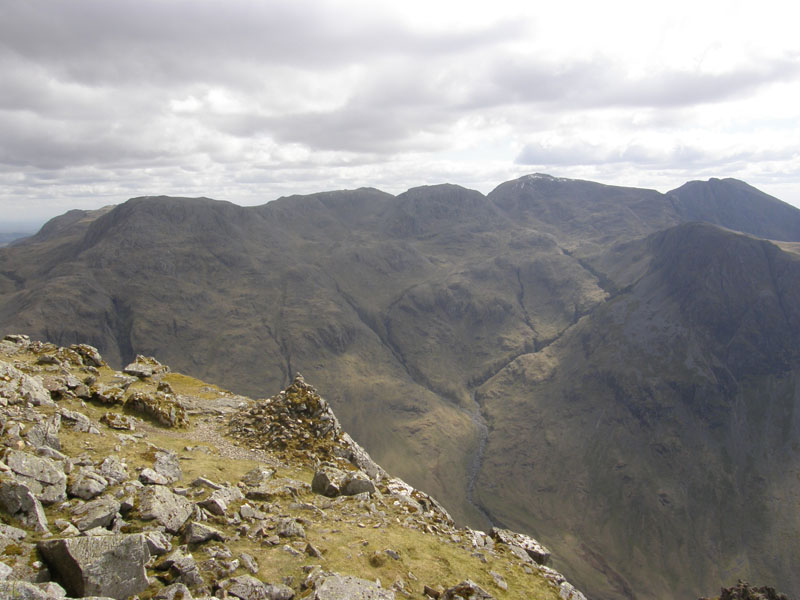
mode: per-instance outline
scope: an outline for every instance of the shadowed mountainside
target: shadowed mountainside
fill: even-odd
[[[697,596],[736,577],[772,582],[790,592],[800,587],[789,566],[798,558],[796,503],[786,500],[799,488],[797,409],[798,259],[769,242],[691,221],[697,220],[787,242],[800,242],[799,211],[736,180],[693,182],[667,194],[535,175],[502,184],[488,196],[454,185],[417,187],[396,197],[373,189],[294,196],[249,209],[209,199],[138,198],[102,211],[69,213],[32,238],[0,251],[0,327],[64,345],[81,341],[97,346],[112,365],[123,365],[139,353],[155,356],[181,370],[258,398],[286,385],[297,370],[324,388],[343,423],[377,460],[418,487],[442,498],[457,518],[485,528],[488,519],[533,533],[549,544],[568,575],[593,598]]]

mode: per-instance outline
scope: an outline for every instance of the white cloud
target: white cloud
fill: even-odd
[[[503,180],[534,170],[603,181],[668,189],[690,178],[735,176],[800,205],[800,106],[800,40],[794,32],[798,8],[773,0],[755,4],[738,0],[684,1],[658,5],[631,1],[537,3],[503,0],[471,6],[449,0],[396,2],[337,0],[262,1],[232,0],[75,0],[71,2],[6,0],[0,6],[0,210],[16,219],[32,213],[44,218],[74,207],[95,207],[143,194],[205,195],[247,204],[263,203],[283,194],[372,185],[394,193],[421,184],[448,181],[488,191]]]

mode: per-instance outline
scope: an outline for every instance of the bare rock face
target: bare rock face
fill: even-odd
[[[80,537],[42,541],[37,547],[51,570],[70,595],[77,597],[92,596],[106,596],[121,600],[142,592],[148,585],[145,569],[145,564],[149,558],[143,534],[118,535]]]

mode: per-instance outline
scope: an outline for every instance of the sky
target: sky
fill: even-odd
[[[309,0],[1,0],[0,5],[0,229],[25,221],[42,221],[74,208],[91,209],[145,195],[205,196],[245,205],[262,204],[284,195],[371,186],[396,194],[421,184],[454,183],[487,193],[503,182],[533,172],[669,191],[690,180],[733,176],[800,207],[800,9],[785,1],[677,0],[667,3],[616,0],[548,2],[496,0],[490,2]]]

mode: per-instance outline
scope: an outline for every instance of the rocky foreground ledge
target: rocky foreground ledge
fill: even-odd
[[[154,359],[140,356],[121,372],[110,369],[92,346],[76,345],[65,348],[9,334],[0,343],[0,598],[131,598],[168,600],[229,597],[244,600],[435,598],[445,600],[506,598],[582,600],[584,596],[548,565],[549,551],[530,537],[500,528],[485,532],[456,527],[446,510],[433,498],[385,472],[343,429],[325,400],[299,376],[287,389],[266,400],[254,401],[172,372]]]

